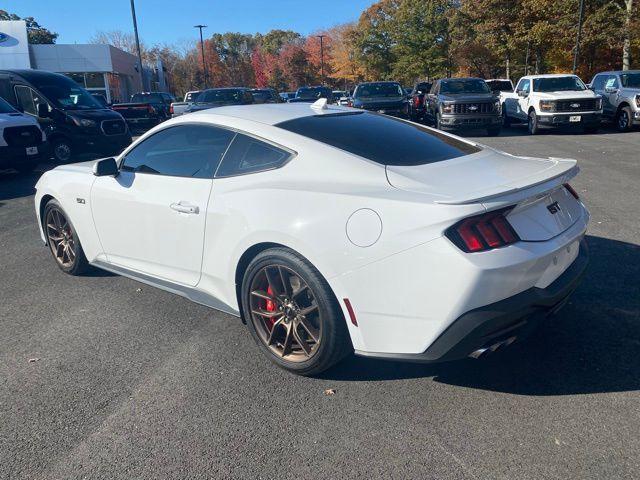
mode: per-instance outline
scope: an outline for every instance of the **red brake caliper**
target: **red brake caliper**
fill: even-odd
[[[271,312],[277,311],[276,310],[276,303],[272,300],[266,300],[266,311]],[[275,317],[272,317],[267,320],[272,328],[276,321]],[[267,290],[267,294],[271,296],[273,296],[274,293],[270,285]]]

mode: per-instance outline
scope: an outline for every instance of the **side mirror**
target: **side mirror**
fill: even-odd
[[[524,98],[528,96],[529,95],[528,92],[527,92],[523,90],[518,90],[517,93],[518,96]]]
[[[610,94],[613,93],[617,93],[618,91],[619,90],[615,87],[606,87],[605,90],[605,92]]]
[[[96,176],[115,176],[118,172],[118,168],[116,160],[113,158],[105,158],[107,159],[102,159],[96,162],[93,167],[93,174]]]
[[[50,112],[49,111],[48,105],[43,103],[39,103],[37,106],[37,113],[38,117],[43,118],[47,118],[51,116]]]

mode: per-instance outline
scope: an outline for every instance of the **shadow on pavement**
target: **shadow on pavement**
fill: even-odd
[[[419,365],[351,357],[325,374],[325,378],[348,381],[376,381],[427,377],[431,376],[438,382],[453,385],[520,395],[567,395],[640,390],[640,251],[640,246],[599,237],[587,236],[591,257],[590,264],[583,282],[565,307],[533,336],[521,343],[481,360],[466,360],[445,364]]]

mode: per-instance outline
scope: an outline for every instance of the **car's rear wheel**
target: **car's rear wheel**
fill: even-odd
[[[341,310],[328,284],[321,275],[307,260],[290,250],[283,248],[275,248],[261,252],[251,261],[244,275],[241,292],[243,315],[251,333],[260,348],[274,363],[287,370],[300,375],[315,375],[331,367],[352,351],[344,318]]]
[[[528,130],[529,134],[534,135],[539,134],[538,118],[534,110],[529,111],[528,120]]]
[[[632,120],[632,113],[630,107],[622,107],[618,112],[616,116],[616,127],[619,132],[627,132],[631,130],[632,123],[631,118]]]
[[[88,269],[88,264],[77,234],[67,215],[56,200],[51,200],[46,204],[43,214],[43,226],[47,239],[50,250],[58,266],[65,272],[72,275],[79,275]]]

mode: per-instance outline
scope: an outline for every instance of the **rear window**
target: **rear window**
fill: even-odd
[[[304,117],[283,122],[275,126],[333,146],[384,165],[411,166],[433,163],[479,152],[480,148],[418,125],[409,123],[383,115],[368,112],[327,114]]]
[[[138,93],[131,96],[131,103],[145,103],[149,102],[158,103],[163,103],[162,95],[154,93],[152,94],[144,94]]]
[[[513,88],[511,82],[507,81],[499,80],[495,80],[493,81],[487,81],[487,85],[488,84],[492,92],[512,92]]]
[[[358,86],[354,95],[356,98],[377,97],[395,97],[404,95],[402,88],[399,84],[379,83],[371,83],[369,84],[362,84]]]

